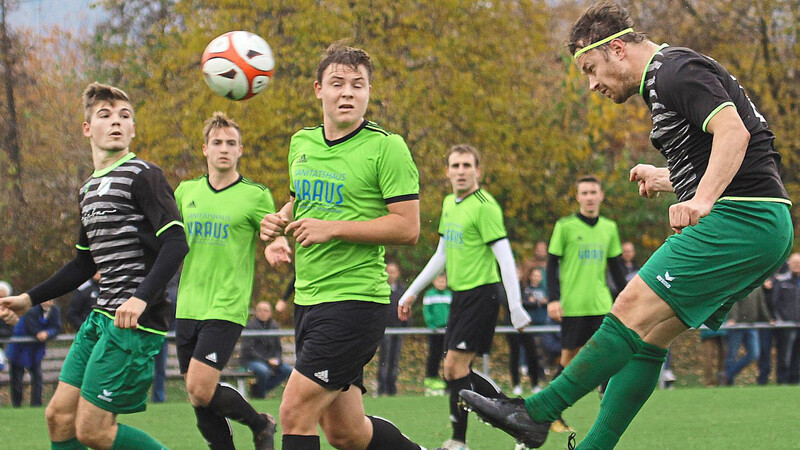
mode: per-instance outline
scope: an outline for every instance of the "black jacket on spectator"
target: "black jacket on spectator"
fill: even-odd
[[[259,360],[265,362],[272,358],[276,358],[282,363],[282,350],[279,336],[257,336],[255,337],[243,337],[241,348],[241,364],[246,365],[249,361]],[[271,318],[267,321],[263,322],[254,317],[248,321],[245,330],[268,330],[279,329],[279,325]]]
[[[800,278],[788,271],[788,273],[776,275],[772,295],[772,302],[773,310],[776,320],[791,321],[800,321]]]

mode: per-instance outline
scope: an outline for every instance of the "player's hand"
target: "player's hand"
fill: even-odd
[[[696,225],[702,217],[708,216],[713,206],[713,202],[706,202],[693,197],[693,199],[670,206],[669,211],[670,226],[676,233],[680,234],[684,228]]]
[[[8,324],[11,325],[15,325],[24,314],[31,308],[32,304],[31,298],[26,292],[18,296],[11,296],[3,298],[0,298],[0,318]]]
[[[12,326],[16,325],[19,321],[19,316],[9,309],[4,307],[0,309],[0,319],[7,324]]]
[[[547,309],[548,315],[553,321],[561,323],[563,315],[563,311],[561,306],[560,301],[555,301],[547,303]]]
[[[275,307],[275,311],[281,316],[285,314],[287,310],[287,302],[282,299],[276,302]]]
[[[325,243],[331,240],[334,236],[332,222],[310,218],[304,218],[288,224],[285,229],[285,234],[294,236],[297,243],[304,247],[308,247],[314,244],[318,244]]]
[[[287,214],[282,209],[280,212],[265,215],[260,224],[260,233],[259,235],[262,240],[266,242],[270,242],[274,240],[278,237],[284,234],[284,231],[290,220]]]
[[[46,331],[40,331],[35,336],[38,341],[43,342],[47,340],[49,336],[48,332]]]
[[[291,260],[292,251],[286,239],[284,238],[277,238],[265,248],[265,257],[270,266],[277,267],[283,264],[291,263],[292,259]],[[285,301],[283,307],[285,311]],[[277,304],[276,307],[276,311],[281,312],[277,310]]]
[[[639,195],[649,199],[655,197],[661,192],[670,192],[672,189],[671,183],[668,178],[669,173],[650,164],[638,164],[631,169],[629,178],[631,182],[638,182]]]
[[[115,312],[114,325],[121,329],[127,329],[129,328],[138,329],[138,320],[148,305],[144,300],[132,297],[120,305]]]
[[[398,303],[398,318],[402,321],[406,321],[410,319],[412,315],[411,308],[415,299],[415,295],[407,295],[402,298]]]

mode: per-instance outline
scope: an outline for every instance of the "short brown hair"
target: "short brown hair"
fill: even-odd
[[[213,113],[212,117],[208,119],[204,122],[203,134],[204,138],[204,143],[207,144],[211,131],[223,128],[233,128],[236,130],[239,137],[239,144],[242,145],[242,139],[240,127],[235,121],[227,117],[225,113],[217,111]]]
[[[332,64],[341,64],[356,70],[362,65],[366,68],[368,76],[368,81],[372,81],[373,66],[369,54],[364,50],[346,45],[346,40],[340,40],[330,45],[325,51],[317,69],[316,76],[316,81],[321,84],[324,71]]]
[[[633,22],[627,10],[616,3],[607,0],[603,0],[590,6],[573,25],[570,32],[568,46],[570,53],[574,55],[577,50],[604,39],[625,29],[633,27]],[[617,38],[625,42],[641,42],[646,39],[646,34],[638,32],[631,32]],[[596,47],[606,52],[608,43]]]
[[[93,108],[99,103],[106,102],[113,104],[118,101],[123,101],[131,104],[128,94],[120,89],[110,85],[102,84],[98,82],[93,82],[87,86],[82,95],[82,99],[84,110],[85,121],[90,122]]]
[[[577,178],[576,182],[576,186],[583,182],[595,183],[601,186],[602,188],[602,184],[600,180],[596,176],[592,175],[582,175]]]
[[[468,144],[458,144],[452,146],[449,150],[446,157],[446,165],[449,166],[449,159],[451,155],[455,153],[464,154],[472,154],[475,160],[475,164],[476,168],[480,167],[480,154],[478,150],[474,147]]]

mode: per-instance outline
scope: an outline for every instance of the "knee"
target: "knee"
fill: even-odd
[[[90,448],[109,448],[113,443],[114,437],[109,429],[97,423],[90,423],[87,421],[77,421],[75,430],[77,439],[84,445]]]
[[[55,405],[51,402],[46,408],[45,413],[46,421],[50,429],[56,428],[60,428],[68,426],[71,428],[74,427],[75,417],[75,411],[62,409]]]
[[[216,389],[216,384],[212,386],[200,380],[189,378],[186,382],[187,391],[192,405],[197,406],[206,407],[210,403]]]

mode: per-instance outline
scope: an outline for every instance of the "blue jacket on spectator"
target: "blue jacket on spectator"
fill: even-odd
[[[46,315],[40,305],[36,305],[29,310],[21,319],[14,328],[13,336],[29,336],[34,337],[40,332],[45,330],[48,334],[48,341],[60,333],[62,328],[60,309],[54,304]],[[9,363],[17,366],[29,368],[40,364],[44,356],[46,343],[42,342],[36,342],[34,343],[10,343],[7,347],[6,352]]]

